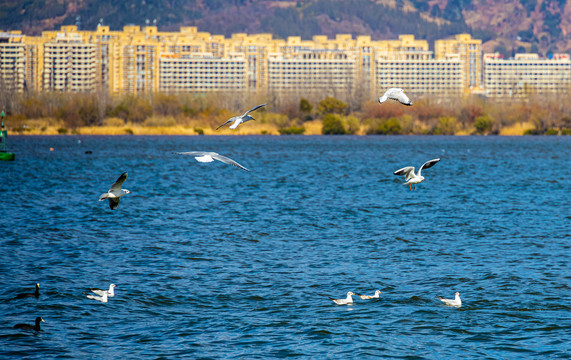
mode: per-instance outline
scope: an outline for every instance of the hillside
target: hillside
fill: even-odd
[[[292,35],[297,35],[307,38],[317,34],[332,36],[338,33],[364,34],[371,35],[373,39],[393,39],[399,34],[410,33],[429,42],[462,32],[468,32],[484,41],[484,51],[499,51],[507,55],[517,52],[530,51],[545,54],[551,52],[570,52],[571,45],[571,3],[566,0],[386,0],[305,0],[301,1],[241,0],[128,0],[124,1],[94,0],[67,1],[63,0],[0,0],[0,23],[3,30],[23,30],[24,34],[37,35],[42,31],[57,29],[62,25],[76,24],[85,29],[94,29],[100,22],[116,30],[127,24],[156,24],[162,31],[176,31],[181,26],[196,26],[202,31],[227,35],[237,32],[257,33],[268,32],[282,38]]]

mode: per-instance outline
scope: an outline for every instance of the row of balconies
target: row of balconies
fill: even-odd
[[[236,82],[232,81],[212,82],[203,81],[189,82],[178,82],[166,81],[162,81],[159,83],[166,86],[181,87],[190,86],[195,85],[200,83],[203,84],[207,84],[219,86],[233,86],[244,85],[246,81]]]
[[[233,66],[223,67],[195,67],[191,66],[187,67],[173,66],[161,66],[159,70],[163,71],[214,71],[219,72],[232,70],[232,71],[236,70],[238,71],[240,70],[245,71],[246,69],[245,67],[239,68]]]
[[[539,63],[532,63],[510,62],[503,63],[497,62],[485,62],[484,68],[489,67],[499,68],[500,67],[537,67],[542,69],[546,67],[557,67],[555,68],[565,67],[571,69],[571,62],[561,62]]]
[[[162,72],[159,76],[162,78],[190,78],[205,77],[203,76],[199,76],[198,77],[196,73],[182,72],[177,72],[173,73],[169,72]],[[244,73],[232,72],[229,73],[215,74],[211,76],[220,77],[225,77],[232,76],[232,77],[236,76],[240,76],[244,77]]]

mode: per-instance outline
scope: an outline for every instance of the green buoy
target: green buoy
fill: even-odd
[[[0,113],[0,116],[2,120],[1,122],[0,133],[0,161],[11,161],[15,160],[15,154],[7,151],[7,129],[6,131],[3,119],[4,121],[5,113],[3,109]]]

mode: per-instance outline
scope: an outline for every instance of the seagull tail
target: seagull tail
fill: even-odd
[[[387,96],[384,95],[378,99],[378,102],[382,104],[383,103],[387,100]]]

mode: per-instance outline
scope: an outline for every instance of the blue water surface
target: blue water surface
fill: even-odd
[[[11,136],[9,145],[17,161],[0,163],[0,355],[6,358],[213,358],[217,359],[322,358],[492,359],[563,358],[571,357],[571,212],[570,207],[571,139],[567,137],[313,137],[241,136],[237,137],[117,136],[66,136],[56,137]],[[438,157],[443,160],[423,173],[427,180],[411,192],[393,172],[409,164],[418,168],[424,161]],[[230,157],[251,170],[247,172],[219,162],[204,164],[174,151],[211,150]],[[114,211],[98,199],[125,170],[130,175],[122,187],[131,191]],[[383,292],[378,300],[356,300],[352,306],[336,306],[328,297],[341,298],[349,291],[371,294],[377,289]],[[84,297],[89,287],[107,288],[110,283],[117,284],[116,295],[105,304]],[[45,319],[40,332],[13,329],[15,323],[32,323],[38,315]],[[462,308],[445,307],[436,296],[453,297],[456,290],[462,294]],[[41,297],[13,300],[16,293],[33,291],[35,282],[41,283]]]

